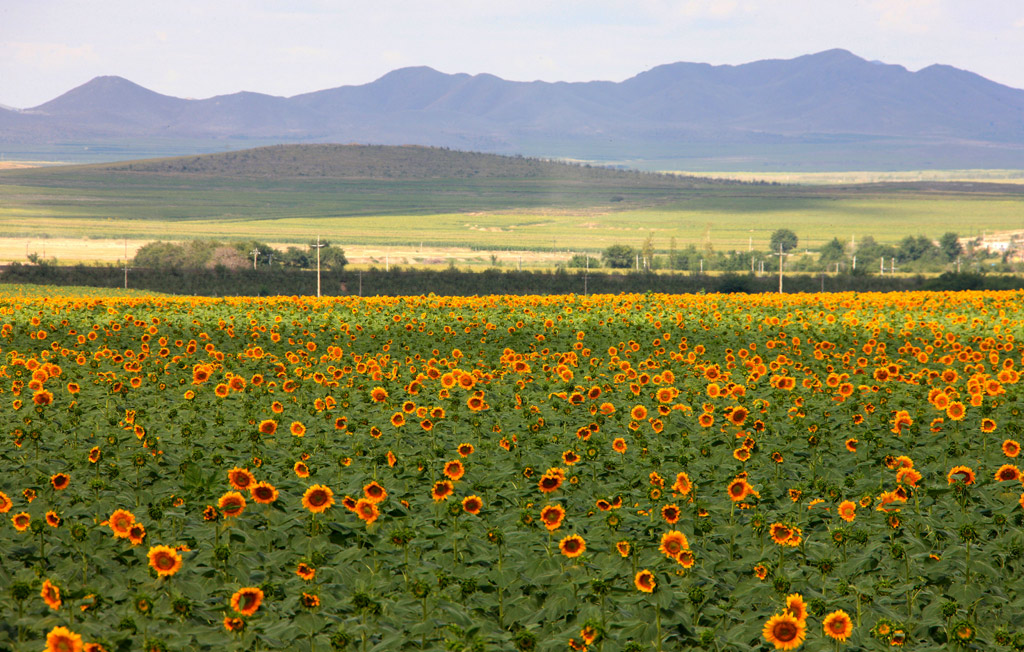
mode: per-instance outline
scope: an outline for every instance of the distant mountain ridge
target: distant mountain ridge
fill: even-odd
[[[867,61],[844,50],[830,50],[787,60],[766,60],[735,66],[678,62],[656,67],[621,82],[513,82],[490,75],[446,74],[427,67],[402,68],[364,85],[339,87],[286,98],[248,92],[191,100],[162,95],[119,77],[99,77],[41,105],[19,111],[0,109],[0,143],[34,143],[81,139],[126,138],[259,139],[280,142],[323,142],[426,145],[504,153],[531,152],[551,148],[547,155],[573,156],[574,152],[604,151],[613,157],[653,148],[685,147],[690,143],[723,143],[742,148],[760,145],[900,139],[927,144],[991,146],[1024,155],[1024,92],[949,66],[933,65],[913,73],[901,66]]]

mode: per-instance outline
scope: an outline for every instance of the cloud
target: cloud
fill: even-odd
[[[4,45],[13,53],[13,57],[17,62],[31,67],[47,69],[57,69],[79,64],[83,62],[95,62],[100,59],[91,45],[86,45],[75,47],[60,43],[48,42],[9,42]]]
[[[937,0],[876,0],[872,6],[879,13],[878,25],[884,29],[912,33],[925,33],[929,31],[941,12]]]

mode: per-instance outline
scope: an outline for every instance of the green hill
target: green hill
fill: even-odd
[[[66,169],[84,168],[93,171],[123,172],[232,178],[408,180],[425,179],[530,179],[552,181],[610,183],[642,179],[645,183],[674,186],[723,185],[722,181],[692,177],[615,169],[540,159],[461,151],[433,147],[316,144],[312,145],[279,145],[221,153],[81,166]]]

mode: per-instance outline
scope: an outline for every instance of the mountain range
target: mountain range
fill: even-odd
[[[844,50],[831,50],[787,60],[766,60],[734,66],[682,62],[659,66],[620,82],[513,82],[487,74],[446,74],[427,67],[401,68],[365,85],[345,86],[284,98],[247,91],[192,101],[160,94],[117,76],[98,77],[42,105],[23,110],[0,109],[0,143],[25,146],[124,139],[191,140],[197,152],[215,150],[221,142],[251,141],[256,144],[316,142],[431,145],[478,151],[609,160],[687,159],[711,152],[756,162],[759,155],[774,151],[781,162],[789,151],[843,152],[917,152],[950,167],[1024,167],[1024,92],[950,66],[933,65],[913,73],[902,66],[868,61]]]

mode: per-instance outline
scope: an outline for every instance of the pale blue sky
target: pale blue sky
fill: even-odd
[[[510,80],[584,81],[597,79],[619,81],[657,65],[679,61],[737,64],[765,58],[787,58],[839,47],[861,56],[918,69],[934,63],[950,64],[1017,88],[1024,88],[1024,2],[1017,0],[549,0],[1,0],[0,5],[0,104],[22,108],[38,105],[98,75],[120,75],[156,91],[174,96],[199,98],[245,90],[286,96],[349,84],[363,84],[402,66],[427,65],[444,72],[491,73]]]

